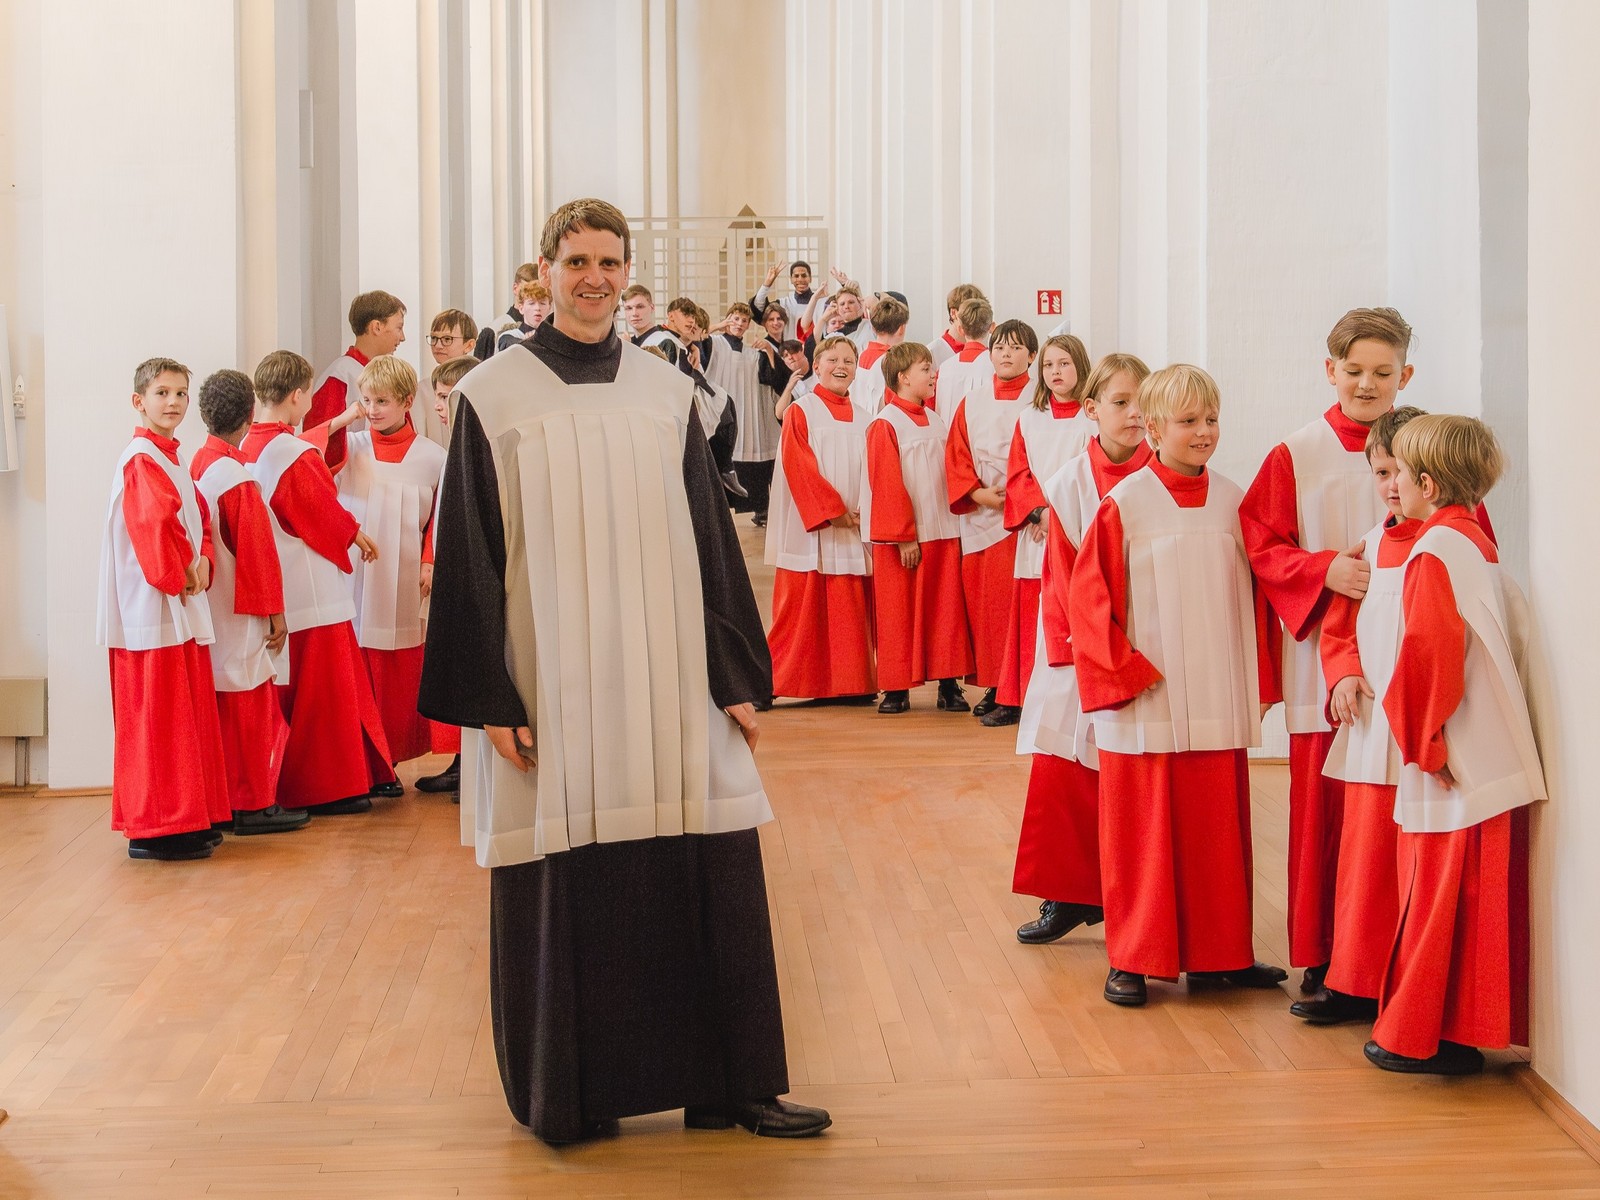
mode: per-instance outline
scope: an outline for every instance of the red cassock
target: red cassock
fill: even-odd
[[[876,691],[872,634],[871,576],[792,570],[779,566],[774,572],[773,621],[769,639],[775,696],[821,698],[869,694]],[[805,530],[815,532],[849,511],[837,487],[824,476],[811,443],[806,409],[798,401],[785,412],[779,454],[788,492]],[[840,420],[849,421],[855,410],[848,399],[818,387],[810,394]]]
[[[1034,753],[1014,869],[1013,892],[1055,901],[1099,906],[1102,902],[1100,842],[1099,770],[1080,761],[1045,753]],[[1060,515],[1052,511],[1041,580],[1040,615],[1049,667],[1072,667],[1069,585],[1078,551]],[[1087,453],[1098,495],[1102,498],[1118,481],[1147,464],[1152,454],[1145,443],[1124,463],[1111,463],[1097,441],[1091,441]]]
[[[461,732],[460,727],[428,720],[430,748],[433,753],[459,754],[461,749]],[[430,522],[424,542],[423,551],[423,563],[431,567],[434,562],[434,546],[433,535],[434,523]],[[438,513],[436,504],[435,517]]]
[[[375,784],[394,781],[389,750],[365,663],[349,619],[292,630],[289,635],[290,679],[279,691],[280,704],[289,725],[278,789],[278,802],[286,808],[300,808],[368,794]],[[268,507],[284,532],[347,574],[351,571],[349,553],[360,527],[340,504],[332,476],[319,453],[303,453],[288,466],[268,500]],[[289,431],[285,425],[271,423],[253,425],[240,450],[252,463],[272,439]],[[291,589],[290,564],[284,563],[286,591]]]
[[[327,423],[345,411],[352,399],[355,382],[370,360],[352,344],[330,367],[316,387],[310,408],[302,423],[303,430],[308,432]],[[347,452],[346,429],[324,434],[318,444],[330,469],[336,471],[343,465]]]
[[[1135,754],[1108,750],[1103,726],[1096,722],[1100,769],[1100,846],[1108,960],[1113,968],[1169,979],[1182,972],[1238,970],[1254,962],[1252,930],[1253,886],[1249,774],[1246,748]],[[1129,637],[1132,594],[1122,515],[1115,493],[1104,502],[1090,525],[1073,568],[1069,599],[1072,653],[1084,709],[1093,713],[1124,708],[1164,677]],[[1148,470],[1167,488],[1179,508],[1205,508],[1212,475],[1180,477],[1153,460]],[[1269,662],[1265,604],[1255,602],[1256,661],[1255,665],[1262,702],[1275,700],[1276,675]],[[1161,648],[1166,659],[1206,648],[1167,644]]]
[[[278,777],[289,728],[279,705],[276,685],[269,680],[248,691],[216,691],[231,809],[237,812],[262,810],[275,803]],[[217,500],[213,531],[235,558],[234,613],[268,617],[284,613],[282,580],[271,522],[258,487],[251,483],[229,488]],[[198,482],[219,457],[245,461],[241,451],[211,435],[191,463],[191,476]],[[225,634],[219,621],[218,640]]]
[[[1464,829],[1441,833],[1398,832],[1397,841],[1400,910],[1398,927],[1382,987],[1372,1039],[1389,1052],[1421,1059],[1435,1054],[1441,1039],[1485,1049],[1527,1044],[1529,945],[1527,808],[1519,807]],[[1394,675],[1383,701],[1403,761],[1431,773],[1446,765],[1445,722],[1457,711],[1466,692],[1465,655],[1468,634],[1445,566],[1435,557],[1421,553],[1407,566],[1404,587],[1405,626]],[[1447,524],[1471,539],[1489,563],[1498,561],[1492,540],[1465,508],[1442,509],[1424,525]]]
[[[111,825],[131,838],[151,838],[204,829],[231,818],[209,649],[191,639],[180,644],[145,650],[109,649],[110,679],[115,735]],[[143,455],[131,458],[123,468],[122,514],[139,567],[148,585],[168,597],[182,594],[193,548],[181,518],[182,499],[164,470]],[[170,462],[179,463],[176,440],[139,430]],[[209,526],[200,553],[210,558]],[[197,497],[204,520],[204,501]]]
[[[1014,532],[980,549],[971,549],[964,531],[962,565],[963,587],[975,658],[974,682],[985,688],[996,688],[1001,682],[1007,630],[1014,617],[1016,537]],[[958,403],[951,420],[946,459],[947,483],[951,511],[964,516],[984,517],[971,495],[975,490],[1001,482],[997,479],[986,485],[983,475],[983,460],[1002,457],[1009,449],[1013,429],[1005,430],[1001,450],[976,444],[970,432],[965,397]],[[992,399],[1014,406],[1020,414],[1020,397],[1030,381],[1026,374],[1008,380],[992,379]],[[1003,514],[994,517],[1003,523]]]
[[[961,556],[957,522],[951,513],[943,530],[919,530],[907,476],[907,469],[922,473],[909,481],[928,502],[943,502],[943,479],[932,474],[943,462],[942,448],[914,459],[908,469],[893,421],[886,416],[869,424],[867,435],[867,485],[871,493],[868,536],[873,544],[873,587],[876,624],[878,686],[886,691],[907,690],[932,680],[966,677],[974,668],[961,579]],[[942,429],[942,420],[921,406],[907,402],[891,390],[884,391],[885,401],[921,430]],[[919,542],[922,558],[915,568],[902,566],[899,545]]]

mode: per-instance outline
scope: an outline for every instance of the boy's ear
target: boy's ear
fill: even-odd
[[[415,398],[415,394],[414,392],[405,396],[402,401],[402,406],[408,408],[413,405]]]
[[[1398,389],[1404,389],[1411,379],[1414,372],[1414,364],[1407,363],[1403,368],[1399,377]]]

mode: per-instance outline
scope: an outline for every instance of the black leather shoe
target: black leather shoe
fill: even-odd
[[[289,811],[274,803],[266,809],[255,811],[236,811],[232,824],[234,833],[239,836],[280,833],[302,829],[310,823],[310,815],[304,811]]]
[[[431,794],[455,791],[459,789],[460,769],[460,755],[457,754],[449,766],[443,771],[434,775],[422,777],[416,780],[415,786],[418,791]]]
[[[977,704],[972,707],[971,712],[977,718],[983,718],[997,707],[995,698],[996,688],[990,688],[985,691],[983,696]]]
[[[738,1124],[758,1136],[780,1138],[802,1138],[816,1136],[831,1125],[831,1118],[825,1110],[793,1103],[774,1097],[717,1106],[691,1106],[685,1109],[684,1124],[689,1129],[726,1129]]]
[[[885,692],[877,711],[884,714],[899,714],[910,710],[909,693],[906,689]]]
[[[195,836],[203,839],[206,844],[213,848],[221,845],[224,840],[224,832],[214,826],[210,829],[199,831]]]
[[[1144,1006],[1147,1001],[1147,989],[1145,975],[1118,970],[1113,968],[1109,972],[1103,991],[1104,998],[1111,1003],[1122,1006]]]
[[[1104,920],[1103,908],[1095,906],[1046,900],[1040,906],[1038,918],[1019,927],[1016,932],[1017,940],[1022,943],[1036,945],[1054,942],[1081,925],[1097,925]]]
[[[1314,996],[1324,990],[1326,976],[1331,963],[1326,963],[1306,968],[1302,976],[1299,989],[1302,994],[1308,996]]]
[[[1363,1051],[1369,1062],[1383,1070],[1399,1073],[1450,1076],[1462,1076],[1482,1073],[1485,1058],[1478,1049],[1447,1041],[1440,1041],[1436,1054],[1427,1058],[1413,1058],[1389,1052],[1373,1041],[1367,1041]]]
[[[757,700],[752,702],[753,708],[758,712],[766,712],[771,710],[773,706],[772,697],[767,699]]]
[[[1208,972],[1186,972],[1189,983],[1205,986],[1232,987],[1254,989],[1272,989],[1287,979],[1287,972],[1274,966],[1257,962],[1249,967],[1230,971]]]
[[[302,810],[312,816],[330,816],[369,813],[372,808],[372,802],[369,796],[355,796],[318,805],[307,806]]]
[[[752,525],[757,528],[762,528],[766,527],[768,520],[768,516],[766,512],[760,512],[752,515]]]
[[[228,833],[234,831],[234,820],[231,818],[225,821],[213,822],[210,827],[212,832],[221,833]]]
[[[398,798],[404,795],[405,787],[398,779],[388,782],[377,784],[372,787],[369,793],[371,797],[390,799]]]
[[[940,681],[936,706],[939,711],[962,712],[970,712],[970,706],[964,695],[959,682],[954,679]]]
[[[1022,710],[1019,706],[996,704],[990,712],[980,717],[980,723],[986,727],[999,727],[1015,725],[1019,723]]]
[[[1291,1014],[1313,1025],[1334,1025],[1355,1021],[1372,1022],[1377,1016],[1377,1002],[1373,999],[1346,994],[1332,989],[1325,989],[1318,995],[1294,1002],[1290,1007]]]
[[[216,845],[222,840],[220,834],[214,834],[209,829],[149,838],[129,839],[128,852],[129,859],[163,861],[194,861],[211,857]]]

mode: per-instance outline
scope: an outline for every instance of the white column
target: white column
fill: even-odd
[[[1600,1027],[1593,1019],[1591,999],[1600,985],[1600,961],[1595,954],[1594,915],[1600,908],[1600,809],[1592,801],[1600,760],[1594,730],[1600,727],[1600,627],[1594,619],[1594,600],[1600,581],[1591,528],[1595,509],[1593,370],[1587,350],[1600,314],[1600,227],[1594,220],[1593,197],[1600,192],[1600,152],[1591,133],[1592,115],[1600,110],[1600,74],[1593,69],[1592,48],[1600,42],[1600,8],[1582,0],[1543,0],[1530,6],[1528,171],[1529,179],[1528,293],[1529,439],[1537,458],[1530,482],[1529,556],[1534,617],[1548,648],[1548,689],[1543,697],[1542,748],[1552,800],[1534,811],[1533,1066],[1592,1122],[1600,1122]]]
[[[52,787],[105,786],[111,780],[112,742],[106,652],[94,645],[98,555],[113,467],[136,421],[129,403],[134,367],[151,355],[172,355],[192,367],[196,386],[211,369],[240,364],[238,51],[234,5],[165,3],[112,7],[89,0],[55,0],[43,5],[39,47],[39,102],[45,138],[42,159],[43,350],[49,380],[36,399],[45,424],[50,721],[57,747],[49,769]],[[85,321],[85,305],[97,282],[115,281],[136,320]],[[194,406],[179,435],[191,453],[204,437]],[[150,69],[153,63],[183,63],[178,73]]]
[[[1068,93],[1065,129],[1068,254],[1065,306],[1073,332],[1083,339],[1093,360],[1119,348],[1118,313],[1119,286],[1118,261],[1121,156],[1118,141],[1118,103],[1117,6],[1094,0],[1071,0],[1068,39]]]

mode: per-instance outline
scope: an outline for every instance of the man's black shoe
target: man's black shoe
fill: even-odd
[[[419,792],[430,793],[442,793],[458,790],[460,775],[460,757],[458,753],[447,768],[438,774],[422,777],[416,780],[415,787]]]
[[[952,679],[940,681],[936,706],[939,711],[962,712],[970,712],[970,706],[963,693],[959,681]]]
[[[996,688],[990,688],[985,691],[983,696],[980,700],[971,710],[973,715],[981,719],[997,707],[995,698]]]
[[[1332,989],[1324,989],[1323,993],[1291,1003],[1291,1014],[1313,1025],[1333,1025],[1355,1021],[1372,1022],[1377,1016],[1377,1002],[1373,999],[1346,994]]]
[[[1447,1041],[1440,1041],[1436,1054],[1427,1058],[1413,1058],[1389,1052],[1373,1041],[1367,1041],[1363,1051],[1369,1062],[1383,1070],[1399,1073],[1461,1076],[1482,1073],[1485,1058],[1478,1049]]]
[[[980,717],[980,723],[986,727],[999,727],[1015,725],[1019,723],[1022,709],[1018,706],[997,704],[988,713]]]
[[[372,802],[369,796],[355,796],[318,805],[307,806],[302,810],[312,816],[330,816],[369,813],[372,808]]]
[[[202,830],[148,838],[129,839],[128,855],[131,859],[162,861],[194,861],[211,857],[215,847],[221,840],[221,835],[208,830]]]
[[[1287,972],[1274,966],[1257,962],[1248,967],[1231,971],[1187,972],[1188,983],[1206,986],[1233,987],[1255,989],[1272,989],[1287,979]]]
[[[718,1106],[692,1106],[685,1109],[684,1124],[689,1129],[726,1129],[736,1124],[759,1136],[779,1138],[802,1138],[816,1136],[831,1125],[831,1118],[825,1110],[792,1103],[776,1097]]]
[[[289,811],[274,803],[266,809],[255,811],[236,811],[232,825],[233,832],[238,836],[280,833],[302,829],[310,823],[310,815],[304,811]]]
[[[1019,927],[1016,932],[1017,940],[1023,944],[1039,945],[1056,941],[1080,925],[1096,925],[1104,920],[1103,908],[1095,906],[1046,900],[1040,906],[1038,918]]]
[[[1322,964],[1306,968],[1303,974],[1299,987],[1300,992],[1307,996],[1314,996],[1324,989],[1326,976],[1331,964],[1326,962]]]
[[[877,712],[887,714],[900,714],[910,710],[909,690],[896,690],[885,692],[883,698],[878,707]]]
[[[388,782],[377,784],[371,788],[369,795],[373,797],[389,799],[402,797],[406,788],[398,779]]]
[[[1113,968],[1109,973],[1104,987],[1103,996],[1109,1002],[1122,1006],[1143,1006],[1147,1001],[1147,989],[1145,975],[1118,970]]]

